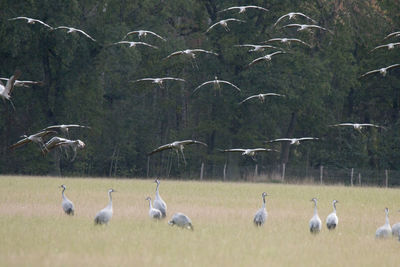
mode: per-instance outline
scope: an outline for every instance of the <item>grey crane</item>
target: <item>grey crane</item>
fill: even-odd
[[[182,50],[176,51],[172,53],[165,58],[163,59],[168,59],[172,57],[180,55],[184,55],[188,56],[193,59],[197,58],[196,57],[196,53],[200,53],[211,54],[217,56],[218,56],[218,54],[214,52],[202,49],[184,49],[186,50]]]
[[[312,140],[319,140],[319,138],[311,137],[304,137],[300,138],[281,138],[268,141],[266,141],[267,143],[274,142],[290,142],[291,145],[299,145],[301,141]]]
[[[72,163],[75,159],[77,154],[77,148],[82,149],[85,147],[85,143],[82,141],[78,139],[76,140],[66,140],[58,142],[53,146],[56,147],[68,147],[72,149],[74,153],[74,155],[71,160]]]
[[[159,193],[159,189],[160,181],[159,179],[155,179],[155,181],[153,182],[157,183],[156,190],[156,195],[154,200],[153,203],[154,208],[160,211],[162,216],[162,218],[164,218],[166,217],[167,207],[166,203],[164,202]]]
[[[331,125],[328,126],[332,127],[349,126],[354,128],[356,130],[361,131],[363,128],[368,127],[382,128],[385,129],[385,127],[374,124],[368,123],[352,123],[348,122],[350,123],[342,123]]]
[[[9,79],[6,84],[6,86],[5,87],[1,81],[0,82],[0,98],[4,99],[2,100],[6,100],[10,101],[11,104],[14,110],[15,110],[14,104],[13,103],[11,99],[11,94],[15,85],[15,82],[21,74],[22,73],[18,70],[16,70],[12,76]]]
[[[38,23],[50,29],[51,30],[55,29],[54,28],[40,20],[26,17],[19,16],[21,17],[17,17],[9,19],[10,20],[25,20],[28,22],[26,23],[33,24]]]
[[[221,80],[220,81],[216,75],[214,79],[214,80],[207,81],[201,84],[193,90],[192,94],[193,94],[202,87],[208,84],[213,84],[215,89],[216,89],[220,90],[221,88],[220,84],[223,83],[223,84],[227,84],[231,86],[240,92],[241,91],[240,88],[233,84],[227,81]]]
[[[400,36],[400,31],[396,31],[398,32],[393,32],[387,35],[384,39],[386,39],[393,36],[398,37]]]
[[[359,78],[361,78],[374,73],[379,73],[383,76],[386,76],[388,70],[392,68],[394,68],[400,66],[400,64],[394,64],[387,67],[385,67],[378,69],[374,69],[376,70],[369,71],[360,76]]]
[[[335,229],[338,223],[338,218],[336,212],[336,203],[339,203],[339,201],[335,200],[334,199],[332,203],[333,207],[333,212],[328,215],[326,219],[326,224],[328,229],[331,230]]]
[[[243,44],[241,45],[233,45],[236,47],[247,47],[251,48],[247,51],[250,52],[261,52],[265,50],[267,48],[275,49],[279,49],[280,48],[269,45],[263,45],[247,44]]]
[[[55,125],[49,126],[43,129],[44,130],[60,130],[61,132],[62,133],[68,135],[69,133],[69,128],[83,128],[90,129],[92,128],[88,126],[84,126],[76,124],[62,124],[60,125]]]
[[[289,25],[284,25],[283,28],[292,27],[296,27],[298,28],[297,31],[301,31],[315,29],[320,29],[326,31],[328,31],[332,33],[330,30],[328,30],[325,28],[318,25],[302,24],[287,24]]]
[[[236,149],[231,149],[219,150],[222,152],[242,152],[240,153],[244,156],[248,156],[251,157],[255,162],[256,160],[256,158],[255,157],[258,152],[272,152],[270,151],[279,152],[276,150],[264,148],[256,148],[250,149],[234,148]]]
[[[113,213],[112,202],[112,198],[111,193],[116,191],[111,188],[111,189],[108,190],[109,201],[108,205],[97,213],[95,217],[94,222],[96,225],[103,224],[108,224],[108,223],[112,217]]]
[[[385,220],[386,220],[384,225],[378,228],[376,231],[375,237],[378,238],[387,238],[392,235],[392,231],[389,220],[389,209],[387,208],[385,208]]]
[[[149,34],[155,36],[160,39],[164,41],[168,41],[166,39],[159,35],[154,32],[146,30],[136,30],[134,31],[128,32],[123,39],[125,39],[130,35],[134,34],[138,34],[139,39],[143,38],[141,37],[146,37],[148,33]]]
[[[207,33],[216,26],[219,25],[221,25],[227,32],[230,31],[230,30],[228,26],[228,22],[234,21],[238,22],[242,22],[244,23],[245,21],[238,19],[233,18],[229,18],[227,19],[226,19],[219,21],[216,23],[212,25],[207,29],[206,33]]]
[[[112,44],[115,44],[113,45],[124,44],[128,44],[129,46],[129,48],[134,47],[138,46],[136,45],[141,45],[149,47],[156,49],[158,49],[158,47],[144,42],[125,41],[120,41]]]
[[[61,142],[67,141],[68,139],[56,136],[54,136],[44,144],[42,151],[45,156],[48,152],[58,146],[56,145]]]
[[[62,193],[62,207],[64,211],[67,215],[72,215],[73,217],[75,209],[73,202],[68,199],[65,195],[64,191],[66,190],[66,186],[64,184],[59,187],[63,188]]]
[[[267,193],[265,192],[262,193],[262,198],[263,202],[262,207],[258,210],[254,216],[253,223],[254,221],[255,226],[262,226],[265,222],[267,218],[268,214],[266,208],[266,203],[265,198],[267,195]]]
[[[274,93],[260,93],[262,94],[253,95],[248,97],[240,102],[239,104],[241,104],[249,100],[254,98],[258,98],[263,104],[265,100],[265,97],[270,96],[286,97],[285,96],[285,95]]]
[[[162,214],[161,211],[152,207],[151,198],[150,196],[149,196],[145,199],[149,201],[149,217],[153,219],[160,219],[162,218]]]
[[[247,65],[247,68],[250,67],[255,64],[263,61],[267,61],[268,62],[272,60],[272,56],[279,54],[285,54],[285,52],[281,51],[277,51],[255,59]]]
[[[268,40],[267,39],[266,43],[271,42],[280,42],[284,44],[290,44],[292,42],[297,42],[305,45],[309,47],[311,47],[311,45],[299,39],[295,38],[273,38]]]
[[[193,231],[194,229],[191,219],[189,217],[182,213],[175,213],[172,218],[168,223],[168,224],[172,226],[176,225],[182,228],[186,228],[189,229]]]
[[[310,219],[309,224],[309,228],[311,233],[315,234],[320,232],[321,230],[321,221],[318,215],[317,206],[317,199],[315,198],[313,198],[310,200],[314,202],[314,214],[312,218]]]
[[[36,85],[43,86],[44,84],[44,82],[42,81],[27,81],[29,80],[23,81],[19,80],[15,80],[14,85],[16,87],[29,87],[31,85]],[[5,78],[1,77],[0,80],[7,82],[9,81],[9,78]]]
[[[371,52],[378,49],[382,48],[386,48],[386,46],[388,50],[394,49],[396,45],[397,46],[400,45],[400,42],[395,42],[397,43],[390,43],[382,45],[380,45],[374,48],[369,52]]]
[[[299,12],[292,12],[288,13],[278,18],[279,19],[275,22],[274,26],[276,26],[283,18],[288,17],[289,20],[293,19],[297,16],[301,16],[306,18],[312,21],[314,23],[318,23],[315,20],[304,14]]]
[[[53,30],[64,29],[62,30],[67,30],[67,33],[72,33],[76,32],[81,34],[93,41],[96,42],[96,40],[88,34],[82,30],[76,28],[64,26],[60,26],[58,27],[57,27]]]
[[[195,144],[199,144],[207,147],[207,144],[204,143],[199,141],[193,140],[185,140],[181,141],[175,141],[171,143],[163,145],[148,153],[148,156],[152,155],[155,153],[160,152],[164,150],[171,149],[175,151],[178,157],[178,162],[179,160],[179,152],[180,152],[183,158],[183,159],[186,166],[186,162],[183,150],[185,145]]]
[[[218,13],[232,10],[236,10],[240,11],[237,13],[245,13],[246,11],[246,9],[257,9],[265,11],[269,11],[268,9],[258,6],[252,5],[248,5],[246,6],[235,6],[224,9],[220,11],[218,11]]]
[[[392,227],[392,235],[396,237],[399,237],[399,241],[400,239],[400,222],[393,224]]]
[[[150,81],[155,84],[158,84],[161,89],[163,86],[164,81],[171,80],[177,81],[186,82],[184,79],[178,78],[168,77],[164,77],[162,78],[145,78],[139,79],[135,81],[133,81],[134,83],[142,81]]]
[[[20,137],[24,138],[20,140],[14,144],[9,147],[10,149],[14,149],[31,142],[38,144],[41,150],[43,151],[45,145],[44,142],[43,137],[44,137],[51,134],[55,134],[57,133],[56,131],[52,131],[46,130],[47,131],[43,131],[27,136],[28,135],[23,135]]]

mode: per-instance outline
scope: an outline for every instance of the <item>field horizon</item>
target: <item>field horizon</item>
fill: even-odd
[[[161,179],[160,194],[168,205],[167,218],[156,223],[148,217],[148,202],[144,199],[148,196],[154,197],[156,184],[150,179],[137,178],[127,179],[14,176],[0,176],[0,233],[3,237],[0,246],[0,266],[85,266],[92,264],[103,266],[124,266],[128,265],[157,266],[247,266],[263,265],[274,266],[395,266],[398,261],[398,249],[400,244],[395,237],[384,240],[375,240],[375,230],[385,222],[384,208],[388,206],[391,225],[400,221],[399,204],[400,200],[399,189],[395,188],[328,186],[301,184],[258,183]],[[108,204],[107,191],[110,187],[116,190],[113,196],[113,217],[107,226],[95,226],[93,220],[96,213]],[[195,231],[188,231],[169,226],[167,222],[175,212],[182,212],[192,219]],[[313,214],[312,196],[318,198],[318,211],[324,227],[319,235],[310,235],[308,228],[308,223]],[[261,206],[261,194],[264,190],[270,195],[266,197],[268,218],[264,227],[256,228],[252,222],[253,216]],[[61,184],[67,184],[65,195],[74,202],[76,210],[74,217],[65,215],[61,207]],[[325,224],[325,218],[332,210],[332,199],[338,199],[337,210],[339,222],[336,230],[328,231]]]

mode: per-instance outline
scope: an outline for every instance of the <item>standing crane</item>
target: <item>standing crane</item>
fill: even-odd
[[[267,193],[265,192],[263,192],[262,195],[263,202],[262,207],[256,213],[254,217],[253,221],[256,226],[262,226],[265,222],[267,218],[268,214],[266,210],[266,203],[265,198],[267,195]]]
[[[149,214],[150,218],[155,219],[160,219],[162,218],[162,214],[161,211],[152,207],[151,199],[152,198],[148,196],[148,197],[145,199],[149,201]]]
[[[74,206],[72,202],[65,196],[64,191],[66,190],[66,186],[64,184],[59,187],[63,188],[62,193],[62,207],[65,213],[69,215],[74,215]]]
[[[311,233],[316,234],[320,232],[321,230],[321,221],[319,215],[318,217],[317,204],[317,199],[315,198],[313,198],[310,200],[314,202],[314,214],[310,221],[309,220],[309,225],[310,231]]]
[[[165,218],[166,216],[167,206],[166,204],[161,197],[159,193],[159,187],[160,183],[159,179],[155,179],[155,181],[153,182],[157,183],[156,191],[156,195],[154,200],[153,203],[154,208],[160,211],[162,215],[162,218]]]
[[[340,202],[336,200],[333,200],[332,205],[333,203],[333,212],[328,215],[326,219],[326,224],[328,229],[331,230],[335,229],[338,223],[338,218],[336,214],[336,203]]]
[[[390,225],[389,218],[388,213],[389,215],[389,209],[387,208],[385,208],[386,220],[385,224],[377,229],[376,232],[376,238],[388,238],[391,234],[392,236],[392,230]]]
[[[111,189],[108,190],[109,201],[108,205],[97,213],[95,217],[94,222],[96,225],[101,224],[108,224],[108,223],[111,218],[113,214],[112,202],[112,198],[111,193],[116,191],[111,188]]]

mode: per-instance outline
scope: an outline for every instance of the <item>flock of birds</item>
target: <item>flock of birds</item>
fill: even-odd
[[[155,179],[156,187],[156,193],[153,202],[150,196],[146,197],[146,199],[149,203],[149,209],[148,214],[151,219],[158,220],[166,218],[167,214],[167,205],[160,195],[159,191],[160,181],[159,179]],[[387,238],[391,236],[398,237],[400,242],[400,222],[391,226],[389,220],[388,214],[389,212],[388,208],[385,208],[386,218],[385,224],[377,229],[375,234],[376,238]],[[112,188],[108,190],[109,202],[106,207],[99,211],[94,218],[94,223],[97,225],[108,224],[113,215],[112,197],[111,193],[116,191]],[[262,207],[254,214],[253,221],[254,225],[258,227],[262,226],[267,222],[268,214],[266,207],[266,200],[267,192],[262,192]],[[174,225],[184,228],[194,230],[194,229],[191,219],[185,214],[179,212],[174,214],[168,224],[173,226]],[[317,203],[318,202],[317,198],[312,198],[311,201],[314,202],[314,213],[309,222],[309,229],[310,233],[315,234],[319,233],[322,229],[322,222],[318,214]],[[339,220],[337,215],[336,204],[340,202],[337,199],[332,201],[333,210],[326,218],[326,226],[328,230],[333,230],[337,227]],[[62,208],[67,215],[74,215],[75,209],[73,202],[66,197],[65,194],[66,186],[61,184],[62,192]]]

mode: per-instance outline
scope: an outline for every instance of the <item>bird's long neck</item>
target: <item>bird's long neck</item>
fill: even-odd
[[[317,209],[317,203],[318,202],[314,201],[315,204],[314,209],[314,215],[317,215],[318,214]]]
[[[386,211],[386,223],[384,224],[389,225],[390,225],[388,214],[388,211]]]
[[[108,194],[109,196],[109,203],[107,207],[111,209],[112,209],[112,199],[111,192],[112,194],[111,190]]]
[[[157,183],[156,192],[156,196],[159,197],[159,183]]]
[[[151,199],[148,199],[149,203],[149,208],[151,211],[152,207]]]
[[[333,207],[334,211],[332,212],[336,213],[336,202],[333,202]]]
[[[263,195],[263,203],[262,208],[265,209],[266,207],[265,195],[264,197]]]
[[[62,197],[65,201],[66,198],[64,192],[66,189],[67,188],[63,188],[62,193]]]

